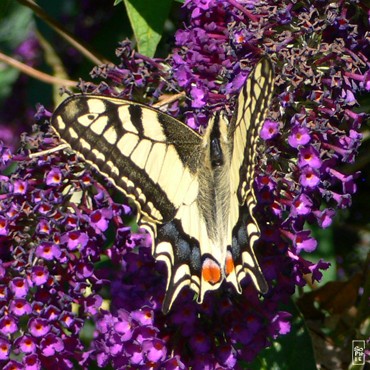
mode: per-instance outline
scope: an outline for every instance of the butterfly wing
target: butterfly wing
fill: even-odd
[[[172,220],[177,210],[187,196],[197,196],[197,182],[196,173],[200,157],[199,148],[202,138],[184,124],[168,115],[140,104],[124,100],[101,96],[85,95],[76,95],[65,100],[56,110],[52,118],[52,123],[62,139],[89,164],[106,177],[120,190],[135,201],[139,214],[149,224],[163,223]]]
[[[230,182],[231,180],[231,225],[235,225],[232,230],[232,241],[231,252],[235,266],[235,274],[231,274],[228,278],[240,292],[240,282],[248,273],[252,280],[259,291],[265,293],[268,287],[260,268],[255,253],[255,245],[260,236],[260,230],[254,215],[254,210],[257,202],[254,190],[255,169],[257,158],[259,133],[265,119],[270,102],[274,85],[273,68],[270,60],[263,58],[250,73],[246,82],[239,95],[235,114],[230,126],[229,135],[232,146]]]

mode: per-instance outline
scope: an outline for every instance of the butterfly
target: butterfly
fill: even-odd
[[[155,259],[165,263],[168,271],[166,293],[162,307],[163,312],[167,313],[183,288],[189,286],[197,295],[198,304],[202,302],[206,292],[218,289],[223,281],[230,282],[240,294],[242,289],[240,283],[248,274],[260,293],[267,293],[268,286],[255,254],[256,243],[260,237],[260,230],[254,214],[257,201],[253,185],[254,181],[260,130],[265,119],[272,95],[274,76],[271,61],[263,57],[250,73],[238,97],[234,115],[230,123],[221,112],[213,114],[203,136],[198,134],[186,125],[169,115],[142,104],[122,99],[98,95],[81,94],[69,97],[59,105],[52,116],[51,123],[62,141],[135,203],[138,211],[137,223],[149,232],[153,240],[152,253]]]

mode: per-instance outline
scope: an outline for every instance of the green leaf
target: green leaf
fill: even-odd
[[[113,5],[115,6],[124,1],[122,0],[115,0],[114,4]]]
[[[15,2],[9,2],[5,1],[4,3],[0,3],[0,47],[3,52],[8,53],[16,47],[27,38],[31,30],[34,26],[33,18],[33,14],[31,10]]]
[[[140,0],[124,0],[127,12],[135,37],[138,46],[138,50],[140,53],[149,57],[153,57],[163,32],[164,24],[168,16],[172,4],[172,0],[160,0],[156,1]]]

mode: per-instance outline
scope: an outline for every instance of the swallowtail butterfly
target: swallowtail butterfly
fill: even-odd
[[[168,115],[145,105],[117,98],[95,95],[80,95],[72,96],[63,101],[53,114],[51,122],[63,142],[67,144],[81,157],[127,196],[133,199],[137,207],[139,225],[149,231],[153,241],[152,253],[156,260],[164,261],[168,270],[166,295],[163,304],[163,312],[168,312],[180,291],[187,285],[197,293],[199,304],[203,301],[205,292],[217,289],[224,280],[231,283],[240,294],[242,280],[248,273],[259,292],[267,293],[268,287],[255,254],[255,245],[260,236],[260,230],[253,213],[256,205],[256,197],[253,188],[259,132],[264,121],[273,90],[273,69],[269,59],[262,59],[251,72],[239,95],[234,116],[230,124],[220,112],[213,115],[203,136],[199,135],[183,123]]]

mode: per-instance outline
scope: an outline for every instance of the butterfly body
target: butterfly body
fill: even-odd
[[[259,291],[267,292],[267,285],[254,252],[255,244],[261,234],[253,213],[256,203],[253,186],[258,134],[266,114],[272,91],[272,67],[269,60],[263,59],[250,75],[239,96],[236,113],[229,124],[220,112],[213,115],[203,136],[198,135],[183,123],[150,107],[122,99],[90,95],[79,95],[68,98],[57,108],[52,118],[52,124],[64,142],[126,195],[133,199],[138,209],[138,223],[151,234],[153,242],[152,256],[166,263],[168,272],[166,296],[163,305],[163,311],[167,312],[182,289],[187,285],[198,294],[198,302],[202,302],[206,292],[218,288],[224,280],[233,284],[237,291],[241,292],[240,282],[248,273]]]

